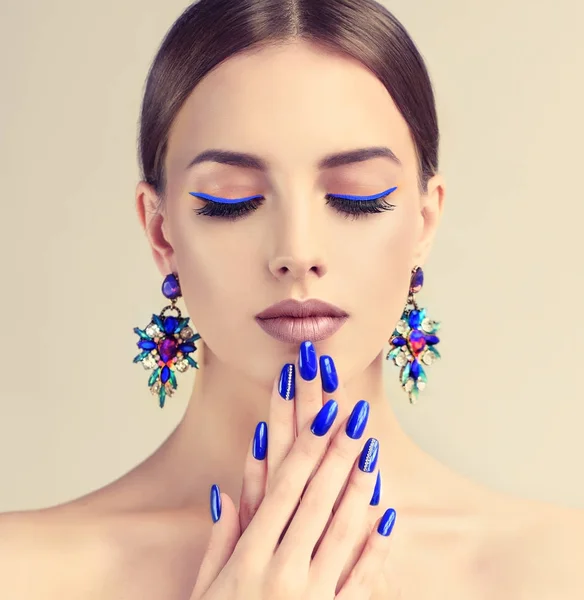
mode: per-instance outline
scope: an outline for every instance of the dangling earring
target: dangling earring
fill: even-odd
[[[422,364],[429,365],[439,358],[440,354],[435,346],[441,341],[435,334],[440,328],[440,322],[427,318],[425,308],[420,309],[417,304],[414,295],[422,289],[424,278],[422,268],[416,266],[412,270],[409,293],[405,308],[392,336],[389,341],[391,348],[385,359],[393,359],[395,364],[401,368],[400,375],[402,388],[408,393],[411,405],[417,402],[419,391],[423,390],[427,382],[427,377]]]
[[[143,367],[147,370],[153,370],[148,382],[152,394],[158,395],[160,408],[164,407],[166,396],[172,396],[177,387],[175,369],[180,372],[186,371],[189,367],[198,368],[197,362],[189,355],[196,350],[195,342],[202,336],[194,333],[189,325],[189,317],[182,318],[180,309],[176,305],[177,299],[182,295],[178,279],[178,275],[171,273],[164,280],[162,286],[162,294],[172,302],[163,308],[159,315],[153,314],[151,323],[143,330],[135,326],[134,331],[140,338],[136,345],[143,351],[134,358],[133,363],[141,362]],[[175,315],[166,316],[169,311],[175,311]]]

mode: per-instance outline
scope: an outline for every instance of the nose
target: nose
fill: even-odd
[[[304,202],[295,204],[296,210],[281,211],[278,217],[279,222],[272,229],[272,255],[269,260],[268,267],[272,275],[279,280],[289,280],[302,283],[312,276],[319,278],[323,277],[328,270],[323,252],[323,246],[326,238],[318,214]]]
[[[279,256],[270,261],[269,266],[270,271],[277,279],[284,279],[288,278],[292,280],[301,281],[307,279],[312,272],[318,278],[323,277],[327,270],[322,260],[315,258],[305,258],[298,256]]]

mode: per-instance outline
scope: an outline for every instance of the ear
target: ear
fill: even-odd
[[[426,193],[421,196],[421,201],[420,208],[423,224],[415,251],[414,259],[416,264],[421,266],[425,263],[429,254],[435,234],[442,216],[445,193],[445,186],[443,178],[440,174],[436,174],[429,180]]]
[[[163,277],[172,272],[176,272],[174,261],[174,250],[167,236],[167,227],[165,227],[165,216],[164,209],[159,207],[159,198],[153,187],[144,181],[140,181],[137,186],[136,191],[136,208],[140,222],[145,232],[151,247],[152,254],[156,264]]]

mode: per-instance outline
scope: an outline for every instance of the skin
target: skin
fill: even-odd
[[[178,272],[186,308],[203,340],[195,356],[200,366],[184,418],[164,444],[150,457],[119,480],[78,500],[40,511],[4,515],[0,522],[0,580],[9,592],[23,585],[20,568],[34,569],[36,584],[28,583],[29,597],[55,590],[54,598],[66,598],[70,587],[87,598],[154,598],[182,598],[191,588],[210,533],[208,487],[215,482],[234,500],[240,497],[245,458],[257,421],[266,420],[273,382],[284,363],[297,361],[298,346],[271,339],[254,321],[254,315],[282,298],[319,298],[342,307],[351,317],[333,337],[315,344],[318,354],[332,355],[344,387],[340,410],[348,414],[356,401],[364,397],[372,405],[367,434],[380,440],[379,466],[383,480],[381,511],[390,504],[399,517],[392,539],[392,552],[374,598],[524,599],[536,600],[581,598],[584,585],[582,565],[584,522],[581,512],[497,494],[447,469],[415,444],[400,427],[384,394],[385,347],[404,306],[412,267],[425,264],[443,209],[445,186],[440,173],[432,178],[424,195],[418,189],[416,151],[406,123],[381,82],[358,62],[301,41],[230,58],[205,77],[183,105],[171,129],[165,165],[168,185],[162,210],[152,187],[141,181],[136,188],[137,209],[161,275]],[[325,203],[325,193],[371,195],[396,185],[399,189],[388,198],[397,209],[350,220]],[[262,194],[266,201],[257,211],[232,222],[195,215],[205,202],[188,194],[192,191],[233,198]],[[259,154],[271,167],[265,172],[206,162],[187,170],[190,160],[209,147]],[[372,146],[391,147],[401,165],[383,157],[319,172],[316,165],[325,154]]]

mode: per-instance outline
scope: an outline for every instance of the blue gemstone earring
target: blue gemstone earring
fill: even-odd
[[[439,358],[440,354],[436,347],[440,340],[435,334],[440,328],[440,322],[427,318],[425,308],[419,309],[414,295],[421,290],[424,280],[422,268],[416,266],[412,270],[408,299],[400,320],[397,324],[390,340],[390,350],[385,359],[392,359],[397,366],[401,367],[400,376],[402,388],[408,393],[411,404],[417,403],[419,392],[425,388],[427,381],[427,377],[422,364],[429,365]]]
[[[195,342],[202,336],[194,333],[189,324],[189,317],[182,318],[181,311],[176,305],[177,299],[182,295],[177,274],[170,273],[164,280],[162,286],[162,294],[172,302],[163,308],[159,315],[153,314],[151,322],[143,330],[135,326],[134,331],[140,338],[136,345],[142,350],[134,359],[133,363],[141,363],[145,370],[153,370],[148,382],[152,394],[158,395],[159,405],[163,409],[167,395],[171,397],[177,387],[175,371],[184,372],[190,367],[198,368],[197,362],[189,355],[196,350]],[[174,311],[176,315],[167,315],[169,311]]]

